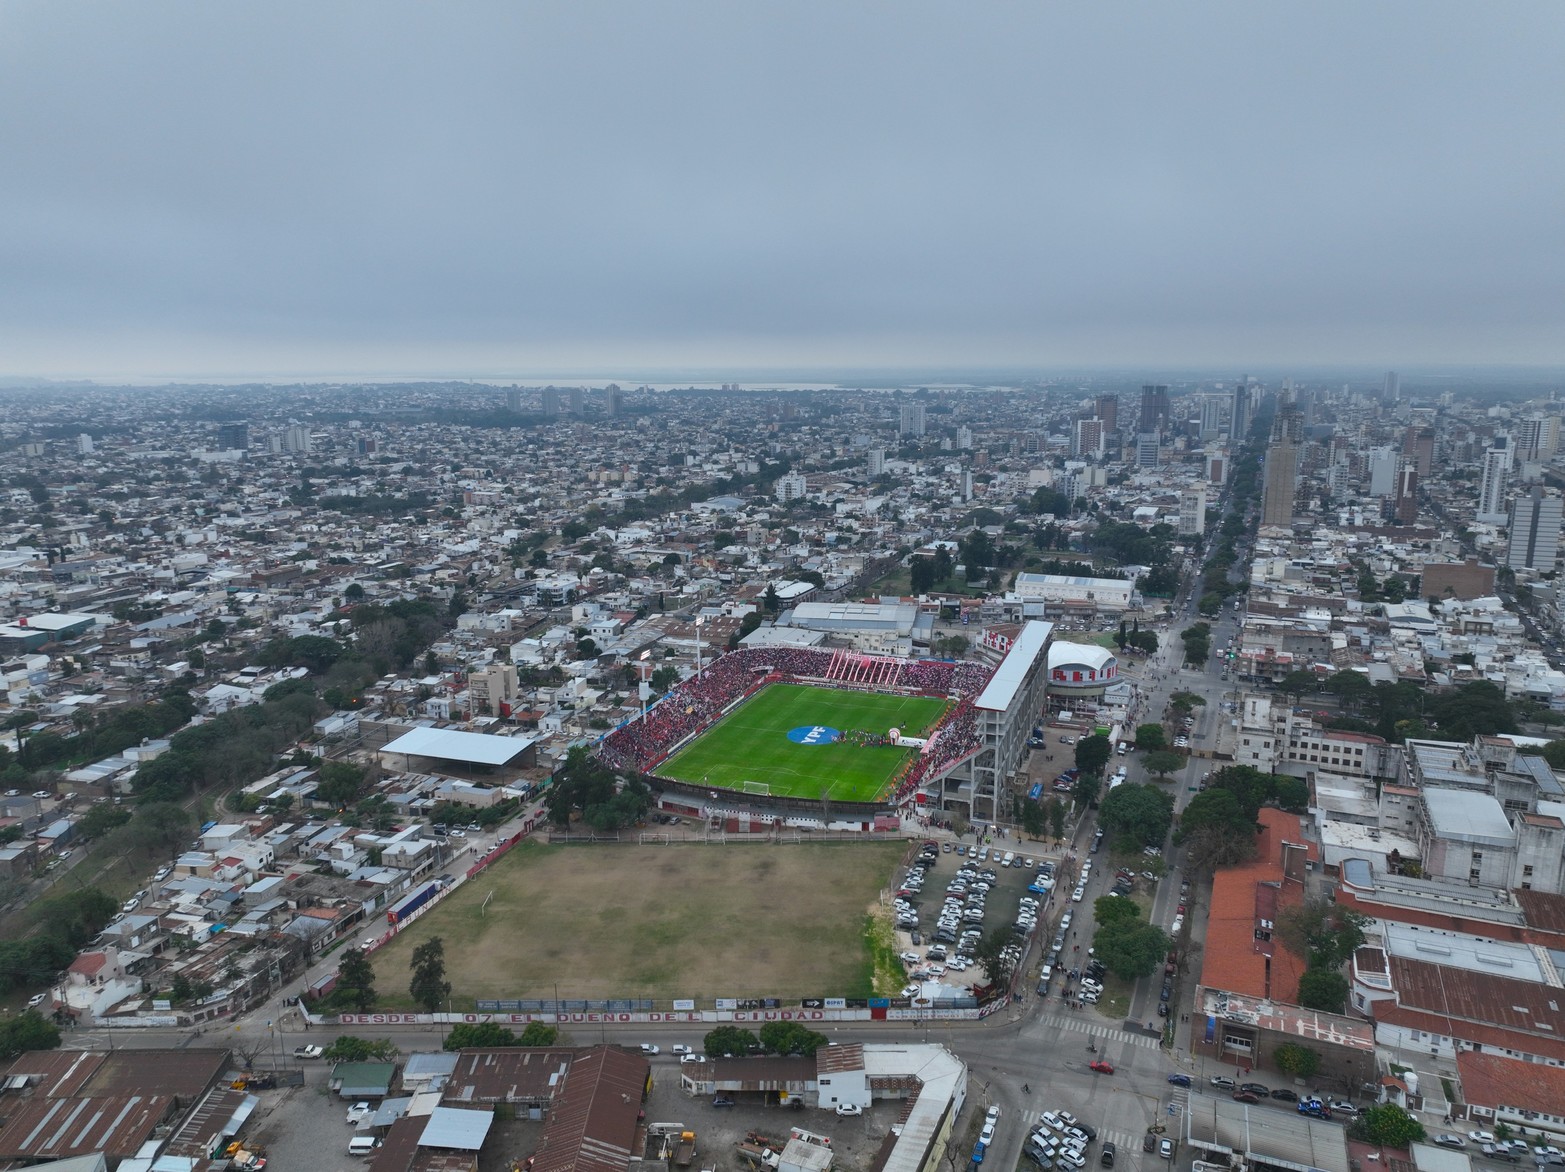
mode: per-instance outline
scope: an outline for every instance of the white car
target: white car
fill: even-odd
[[[1057,1152],[1055,1159],[1057,1164],[1062,1164],[1075,1169],[1081,1169],[1085,1167],[1086,1161],[1080,1154],[1069,1150]]]
[[[697,1053],[686,1053],[680,1056],[680,1063],[697,1063],[706,1061],[704,1055]]]
[[[40,1005],[47,999],[48,993],[38,993],[29,998],[27,1005],[29,1009],[37,1008]]]
[[[659,1045],[648,1043],[641,1043],[639,1047],[641,1054],[649,1056],[655,1056],[661,1053]]]
[[[1474,1130],[1467,1133],[1469,1139],[1476,1143],[1485,1143],[1492,1144],[1496,1142],[1495,1137],[1491,1132],[1480,1130]]]
[[[171,867],[168,865],[163,865],[154,874],[154,881],[160,881],[166,878],[171,872]]]
[[[1073,902],[1083,902],[1085,890],[1084,886],[1077,886],[1074,891],[1071,898]]]
[[[922,959],[917,952],[905,951],[899,955],[899,959],[906,965],[913,965],[921,963]]]
[[[902,988],[898,997],[906,998],[910,998],[918,995],[921,990],[919,985],[911,984]]]
[[[360,1101],[353,1104],[346,1113],[346,1122],[356,1125],[373,1116],[375,1110],[368,1101]]]
[[[997,1120],[991,1119],[986,1119],[981,1131],[978,1142],[983,1145],[989,1145],[993,1140],[995,1132]]]
[[[861,1116],[863,1113],[863,1106],[855,1104],[838,1104],[835,1109],[835,1113],[841,1117],[848,1117]]]
[[[670,1048],[671,1054],[677,1055],[683,1057],[692,1055],[694,1052],[692,1047],[684,1044],[673,1044]]]
[[[1001,1108],[997,1105],[991,1105],[987,1110],[985,1115],[986,1121],[997,1121],[1001,1113]]]

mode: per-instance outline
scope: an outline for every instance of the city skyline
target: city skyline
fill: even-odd
[[[1555,60],[1565,13],[1541,2],[1492,11],[1454,4],[1319,5],[1289,11],[1216,3],[1118,13],[1085,6],[998,9],[595,5],[590,9],[474,4],[460,9],[274,6],[242,12],[173,4],[125,9],[89,2],[11,5],[0,57],[0,213],[0,375],[142,379],[271,375],[540,377],[548,372],[789,370],[1339,365],[1404,371],[1445,364],[1559,365],[1562,155],[1542,149],[1565,119]]]

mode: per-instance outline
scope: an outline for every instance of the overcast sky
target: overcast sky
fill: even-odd
[[[853,366],[1287,363],[1565,362],[1565,5],[1558,3],[979,3],[549,3],[181,4],[7,0],[0,8],[0,373],[118,375],[293,373],[532,374]]]

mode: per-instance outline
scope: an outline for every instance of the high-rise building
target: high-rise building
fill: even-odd
[[[1417,469],[1413,461],[1405,457],[1400,457],[1395,473],[1395,490],[1387,502],[1389,518],[1400,526],[1411,526],[1416,524],[1418,515],[1417,488],[1419,480]]]
[[[551,385],[544,388],[542,395],[542,410],[546,417],[557,417],[560,413],[560,397],[558,389]]]
[[[507,407],[510,412],[517,413],[521,411],[522,407],[522,393],[519,387],[512,387],[507,389]]]
[[[1072,455],[1092,459],[1100,458],[1104,451],[1105,429],[1102,419],[1093,418],[1075,420],[1072,450]]]
[[[1139,433],[1136,442],[1136,454],[1135,463],[1137,468],[1147,469],[1157,467],[1159,460],[1160,437],[1156,431]]]
[[[283,436],[283,446],[286,451],[297,453],[307,453],[311,451],[311,437],[308,429],[301,425],[294,424],[285,429]]]
[[[1512,570],[1531,569],[1544,573],[1553,571],[1558,550],[1562,526],[1565,522],[1565,501],[1557,494],[1536,486],[1517,496],[1511,505],[1506,563]]]
[[[1396,489],[1396,472],[1400,457],[1389,447],[1376,447],[1369,452],[1369,493],[1373,496],[1383,498],[1391,497]]]
[[[1139,428],[1140,433],[1158,432],[1167,425],[1171,416],[1168,385],[1147,384],[1142,386]]]
[[[90,455],[94,453],[95,447],[93,437],[87,433],[80,433],[77,438],[77,449],[79,455]]]
[[[1388,400],[1394,401],[1400,397],[1400,375],[1394,371],[1389,371],[1384,375],[1383,386],[1383,397]]]
[[[1431,426],[1409,427],[1404,437],[1403,453],[1412,460],[1420,478],[1426,480],[1431,474],[1434,460],[1435,432]]]
[[[607,413],[610,417],[617,417],[623,413],[624,403],[623,390],[616,384],[611,383],[605,389]]]
[[[1204,483],[1198,482],[1191,487],[1187,488],[1181,493],[1178,531],[1182,535],[1200,535],[1204,533],[1206,505],[1206,488]]]
[[[926,427],[925,405],[921,402],[908,402],[900,405],[899,426],[899,433],[904,436],[921,437],[925,435]]]
[[[1291,440],[1285,437],[1275,441],[1268,446],[1265,461],[1261,527],[1289,528],[1292,524],[1295,494],[1297,490],[1297,472],[1298,450]]]
[[[957,429],[955,435],[955,449],[960,450],[971,450],[973,446],[973,434],[970,428],[965,425],[961,425]]]
[[[585,414],[585,390],[579,386],[568,389],[570,415],[580,417]]]
[[[778,478],[774,487],[774,494],[777,500],[786,503],[797,499],[801,499],[807,494],[808,488],[807,480],[801,473],[791,472]]]
[[[1250,391],[1247,374],[1240,378],[1234,390],[1230,424],[1230,436],[1236,441],[1242,442],[1247,436],[1250,424]]]
[[[1096,396],[1094,407],[1095,416],[1103,422],[1105,433],[1112,433],[1118,431],[1118,412],[1119,400],[1117,395],[1110,394]]]
[[[1206,395],[1201,399],[1200,430],[1199,435],[1202,442],[1219,438],[1231,412],[1231,405],[1226,396]]]
[[[1495,445],[1484,454],[1481,474],[1480,491],[1476,520],[1481,523],[1492,524],[1505,524],[1509,516],[1507,500],[1512,462],[1512,454],[1506,437],[1500,437],[1495,440]]]
[[[249,446],[249,426],[247,422],[231,422],[218,425],[216,436],[216,445],[219,450],[246,450]]]
[[[886,468],[886,454],[884,449],[869,449],[867,460],[868,475],[873,478],[885,474]]]
[[[1228,471],[1228,462],[1226,456],[1222,450],[1210,451],[1205,454],[1206,466],[1206,478],[1208,483],[1219,485],[1225,483]]]

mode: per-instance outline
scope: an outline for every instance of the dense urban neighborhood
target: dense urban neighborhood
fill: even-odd
[[[1364,1171],[1376,1160],[1437,1172],[1565,1160],[1565,617],[1556,588],[1565,501],[1563,405],[1546,385],[1432,385],[1391,373],[1372,379],[1041,380],[1002,386],[655,386],[446,383],[19,387],[0,390],[0,774],[1,1165],[128,1169],[468,1169],[1103,1167]]]

